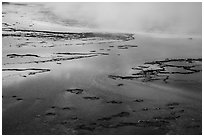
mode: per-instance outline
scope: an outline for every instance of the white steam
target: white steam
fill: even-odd
[[[65,21],[73,20],[88,26],[103,29],[111,29],[121,31],[136,32],[140,31],[145,32],[160,32],[165,33],[188,34],[192,34],[201,35],[202,31],[202,2],[198,3],[45,3],[45,6],[50,9],[51,12],[57,16]]]

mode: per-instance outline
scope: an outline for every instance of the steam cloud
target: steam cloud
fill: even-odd
[[[103,29],[110,29],[122,31],[135,32],[160,32],[165,33],[188,34],[192,34],[201,35],[202,31],[202,2],[192,3],[187,3],[46,3],[45,6],[50,9],[51,12],[65,21],[76,21],[86,26]]]

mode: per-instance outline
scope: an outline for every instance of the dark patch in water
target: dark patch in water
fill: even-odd
[[[97,97],[83,97],[84,99],[93,100],[99,100],[101,98]]]
[[[122,104],[123,102],[122,101],[118,101],[112,100],[113,101],[108,101],[105,103],[117,104]]]
[[[71,110],[73,108],[69,107],[64,107],[61,109],[66,110]]]
[[[136,45],[120,45],[119,47],[118,45],[118,49],[128,49],[130,47],[139,47]]]
[[[172,102],[174,103],[170,103],[165,106],[178,106],[180,104],[176,102]]]
[[[169,115],[171,116],[160,117],[162,116],[154,117],[154,119],[159,120],[157,119],[162,120],[176,120],[182,116]]]
[[[116,128],[128,126],[141,127],[161,127],[165,128],[169,123],[168,121],[162,120],[140,120],[137,122],[119,122],[118,124],[108,125],[101,124],[99,125],[105,128]]]
[[[89,51],[92,52],[97,52],[95,50],[91,50],[93,51]]]
[[[22,101],[24,99],[20,98],[15,99],[18,101]]]
[[[143,102],[145,100],[141,99],[137,99],[132,102]]]
[[[81,124],[77,126],[76,129],[79,130],[85,130],[92,131],[96,128],[94,127],[89,125]]]
[[[156,110],[160,110],[162,108],[158,107],[155,107],[152,109]]]
[[[121,86],[125,85],[121,83],[116,86]]]
[[[123,117],[127,117],[131,114],[128,112],[120,112],[120,113],[113,115],[112,115],[108,117],[103,117],[97,120],[102,121],[108,121],[114,118]]]
[[[148,111],[150,109],[146,108],[143,108],[142,111]]]
[[[44,115],[49,116],[55,116],[57,114],[53,112],[49,112]]]
[[[2,2],[2,5],[9,5],[11,3],[9,2]]]
[[[187,128],[200,128],[200,125],[189,125],[191,126],[187,126]]]
[[[83,90],[84,89],[80,89],[76,88],[74,89],[67,89],[66,91],[71,93],[78,94],[82,94]]]

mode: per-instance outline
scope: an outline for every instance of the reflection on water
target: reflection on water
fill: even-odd
[[[167,102],[181,102],[183,109],[187,107],[187,113],[183,116],[186,120],[195,117],[200,120],[201,104],[201,71],[192,75],[176,75],[172,76],[173,80],[166,84],[160,81],[147,82],[143,82],[139,80],[114,80],[109,78],[108,75],[130,75],[133,71],[131,68],[141,65],[148,61],[161,60],[168,58],[197,58],[201,57],[201,43],[200,39],[190,40],[182,38],[171,39],[163,38],[144,38],[135,34],[135,40],[124,42],[120,42],[80,46],[60,47],[54,47],[59,52],[67,51],[88,52],[95,49],[98,53],[103,48],[109,55],[65,61],[60,61],[60,64],[52,62],[33,64],[18,64],[4,65],[5,68],[50,68],[50,72],[23,77],[12,75],[9,80],[4,75],[8,76],[12,74],[3,73],[3,122],[4,133],[21,134],[40,134],[44,133],[51,134],[55,131],[60,134],[86,134],[88,133],[77,129],[78,124],[85,124],[96,123],[99,118],[112,116],[110,124],[114,124],[121,121],[113,116],[121,112],[131,112],[130,116],[126,117],[120,116],[123,122],[137,121],[143,119],[147,119],[152,117],[152,115],[167,114],[165,109],[161,112],[153,111],[156,107],[163,108]],[[114,134],[114,129],[99,128],[92,133],[98,134],[107,133]],[[123,44],[139,45],[137,48],[119,49],[116,46]],[[76,94],[65,91],[72,88],[83,89],[82,94]],[[69,128],[58,124],[63,122],[72,120],[72,127],[68,126],[71,131],[65,131]],[[46,53],[52,54],[55,49],[40,50],[38,54],[42,54]],[[130,101],[141,97],[145,103],[135,104]],[[187,121],[179,120],[182,130]],[[160,131],[152,131],[152,128],[149,133],[164,133]],[[28,124],[38,126],[32,128]],[[125,133],[125,128],[119,133]],[[132,127],[127,129],[132,133]],[[115,102],[121,101],[120,106]],[[14,58],[14,60],[19,60],[22,58]],[[20,128],[15,129],[19,124]],[[150,109],[152,112],[145,111]],[[42,130],[36,127],[42,127]],[[110,48],[110,51],[105,50]],[[195,112],[194,108],[198,109]],[[109,103],[111,100],[113,104]]]
[[[201,58],[202,52],[202,39],[198,37],[171,35],[138,33],[134,35],[134,40],[132,34],[110,33],[99,33],[99,30],[66,26],[64,22],[50,12],[50,9],[38,4],[20,4],[4,3],[2,15],[3,20],[2,61],[2,134],[100,134],[201,134],[202,122],[202,95],[202,78],[201,74],[202,70],[202,61],[193,59]],[[162,61],[172,59],[185,59],[190,57],[190,61],[183,60],[156,64],[147,64],[147,62]],[[63,34],[55,31],[72,32],[76,32],[72,34]],[[79,22],[75,22],[68,20],[73,25],[83,25]],[[92,31],[96,33],[79,33]],[[173,74],[169,72],[177,72]]]

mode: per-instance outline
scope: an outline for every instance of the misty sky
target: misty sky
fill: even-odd
[[[196,3],[158,3],[160,2],[154,3],[139,3],[134,3],[46,3],[45,6],[50,9],[53,14],[66,21],[75,20],[87,26],[92,27],[103,29],[111,29],[121,31],[136,32],[140,31],[145,32],[160,32],[165,33],[188,34],[194,34],[201,35],[202,31],[202,2]]]

